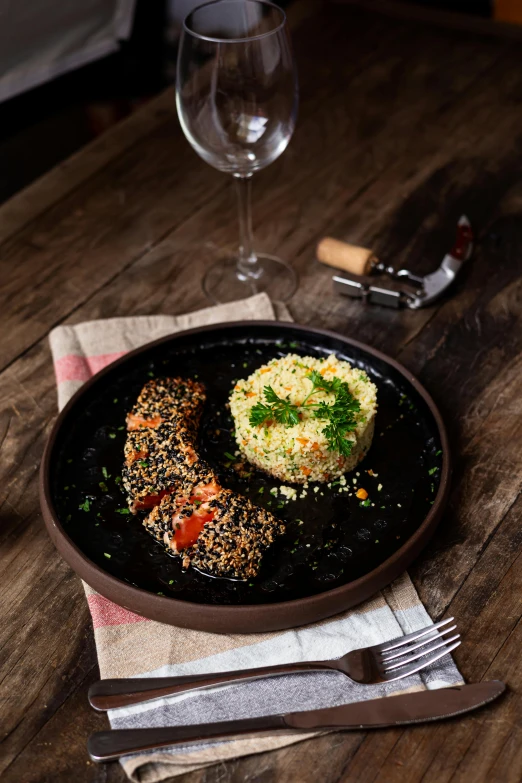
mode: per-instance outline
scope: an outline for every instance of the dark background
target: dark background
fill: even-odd
[[[177,25],[168,19],[167,6],[165,0],[138,0],[131,38],[121,43],[120,52],[60,77],[49,83],[0,104],[0,203],[4,201],[133,111],[173,82],[175,74]],[[492,17],[492,0],[409,0],[395,5],[405,7],[433,9],[484,18]],[[279,5],[285,6],[300,0],[278,0]]]

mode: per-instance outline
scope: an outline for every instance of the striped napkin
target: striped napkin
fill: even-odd
[[[352,649],[375,644],[424,627],[431,622],[408,576],[404,575],[387,588],[356,608],[316,624],[292,630],[250,635],[221,635],[176,628],[148,620],[114,604],[84,584],[92,617],[101,678],[109,678],[178,675],[224,671],[272,664],[338,657]],[[398,682],[371,686],[361,686],[334,672],[298,674],[184,694],[109,712],[112,728],[136,728],[209,722],[326,707],[408,691],[439,688],[460,683],[462,679],[451,657],[447,656],[430,669]],[[194,326],[243,319],[291,320],[288,311],[280,306],[276,310],[266,295],[261,294],[242,301],[210,308],[186,315],[119,318],[62,326],[51,331],[50,340],[57,382],[59,406],[63,407],[72,394],[93,374],[126,352],[157,338]],[[278,736],[205,743],[127,756],[120,761],[129,778],[140,783],[153,783],[228,759],[283,747],[311,736]]]

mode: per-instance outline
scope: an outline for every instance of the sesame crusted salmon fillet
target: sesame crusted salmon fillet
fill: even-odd
[[[205,398],[205,391],[202,384],[179,378],[149,380],[127,418],[127,437],[124,449],[125,460],[122,479],[131,513],[152,509],[143,523],[147,530],[172,553],[181,555],[185,567],[191,565],[212,575],[245,579],[255,576],[259,572],[261,558],[268,547],[284,529],[283,524],[267,511],[252,504],[248,499],[221,486],[211,468],[197,453],[196,444],[197,433]]]
[[[203,407],[206,398],[204,385],[191,379],[173,378],[163,378],[148,381],[144,386],[135,404],[127,417],[127,430],[132,431],[144,429],[155,429],[163,422],[182,420],[184,426],[191,432],[192,436],[196,436]]]
[[[216,576],[245,579],[255,577],[259,571],[262,557],[270,545],[284,530],[283,524],[269,512],[255,505],[242,495],[218,486],[216,493],[206,499],[198,499],[198,488],[184,504],[179,505],[173,495],[166,496],[151,513],[145,522],[147,529],[173,552],[182,555],[184,567],[192,565],[198,569]],[[205,486],[199,497],[205,497]]]
[[[195,481],[201,473],[208,472],[208,467],[198,456],[190,440],[185,437],[183,432],[178,430],[175,425],[170,422],[159,427],[145,436],[140,432],[140,439],[136,437],[137,433],[129,433],[126,460],[123,470],[123,485],[127,493],[130,511],[134,513],[157,505],[165,494],[175,491],[187,481]]]
[[[178,378],[152,379],[146,383],[127,418],[127,437],[124,449],[125,461],[122,478],[128,501],[130,512],[135,512],[156,506],[165,495],[175,490],[180,483],[188,478],[196,480],[199,469],[205,470],[194,448],[194,444],[205,399],[205,393],[203,385],[194,381]]]

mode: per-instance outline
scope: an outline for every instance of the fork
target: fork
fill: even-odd
[[[98,711],[114,709],[184,692],[236,682],[305,671],[321,671],[328,670],[339,671],[356,682],[364,684],[374,684],[401,679],[428,667],[460,645],[460,634],[446,636],[456,629],[456,624],[441,630],[455,619],[449,618],[420,630],[384,643],[361,649],[354,650],[339,658],[325,661],[306,661],[211,674],[201,674],[173,677],[116,679],[105,679],[91,685],[88,695],[91,706]]]

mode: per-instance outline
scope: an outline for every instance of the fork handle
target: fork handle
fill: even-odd
[[[336,661],[300,662],[211,674],[199,674],[175,677],[117,679],[104,679],[93,684],[89,689],[88,697],[90,705],[99,712],[132,705],[163,697],[238,681],[253,680],[269,676],[276,676],[294,672],[336,669]]]

